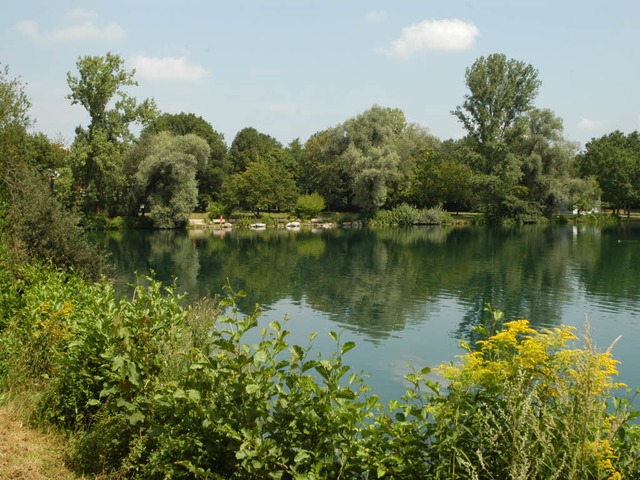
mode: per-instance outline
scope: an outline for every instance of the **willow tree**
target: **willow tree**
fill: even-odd
[[[158,228],[175,228],[187,223],[190,213],[196,208],[198,192],[196,178],[197,171],[202,169],[210,155],[209,146],[205,140],[193,134],[177,136],[164,131],[147,139],[143,154],[134,176],[145,203],[145,210],[150,210],[154,225]]]
[[[402,112],[397,109],[386,108],[375,105],[372,108],[355,117],[348,120],[338,128],[343,134],[346,147],[341,156],[350,173],[351,183],[352,202],[365,214],[373,214],[386,203],[389,186],[398,175],[398,168],[400,160],[397,150],[397,137],[406,127],[406,121]]]

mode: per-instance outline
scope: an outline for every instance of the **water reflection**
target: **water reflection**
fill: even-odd
[[[228,282],[236,289],[244,289],[249,294],[241,309],[247,314],[257,302],[267,309],[278,300],[305,301],[311,308],[325,313],[334,321],[357,328],[376,339],[406,328],[406,324],[427,321],[435,304],[442,298],[453,298],[464,307],[465,313],[458,326],[456,336],[468,339],[472,325],[482,318],[485,305],[488,301],[513,317],[526,318],[541,325],[550,326],[562,323],[563,305],[575,299],[576,289],[583,289],[601,302],[608,302],[615,309],[640,299],[640,239],[637,228],[609,229],[568,227],[504,229],[427,227],[402,230],[325,230],[318,232],[277,230],[234,232],[221,236],[215,230],[97,233],[95,239],[110,251],[118,268],[118,288],[121,293],[135,279],[134,271],[145,275],[153,269],[160,280],[169,284],[176,276],[178,290],[187,292],[191,300],[214,295]]]

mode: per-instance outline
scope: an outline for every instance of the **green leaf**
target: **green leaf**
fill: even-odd
[[[263,363],[268,359],[268,355],[267,351],[263,350],[259,350],[257,351],[256,351],[253,357],[254,364],[257,365],[261,363]]]
[[[199,391],[193,389],[189,389],[186,393],[188,399],[195,402],[200,400],[201,396]]]
[[[281,326],[279,322],[277,321],[273,321],[269,323],[269,328],[270,328],[275,331],[278,332],[281,330]]]
[[[333,340],[335,342],[339,341],[338,340],[338,336],[336,332],[335,331],[331,331],[330,330],[329,335]]]
[[[126,417],[131,425],[134,426],[138,423],[139,423],[143,422],[145,418],[143,414],[139,411],[137,411],[132,414]]]
[[[255,393],[260,390],[260,386],[256,384],[250,384],[245,387],[245,391],[249,394],[251,395]]]
[[[350,341],[348,342],[347,342],[342,346],[341,353],[343,355],[347,352],[351,350],[356,347],[356,346],[355,342],[351,341]]]

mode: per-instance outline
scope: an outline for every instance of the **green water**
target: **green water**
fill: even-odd
[[[618,335],[623,335],[613,351],[620,364],[621,379],[635,389],[640,384],[640,227],[569,227],[532,227],[513,229],[423,227],[374,231],[344,229],[294,232],[285,230],[241,231],[222,234],[215,231],[138,231],[95,234],[94,240],[108,248],[117,266],[117,290],[124,296],[136,273],[146,274],[153,269],[158,279],[169,284],[175,276],[178,290],[186,292],[190,301],[220,293],[227,282],[235,289],[244,289],[248,294],[240,309],[247,313],[260,303],[265,321],[290,317],[286,327],[292,332],[291,341],[306,346],[310,332],[320,332],[314,347],[327,355],[333,347],[327,334],[331,329],[342,333],[343,340],[355,340],[359,346],[345,358],[354,370],[367,372],[372,388],[384,398],[400,397],[404,389],[402,376],[409,371],[408,363],[420,368],[454,360],[459,353],[458,339],[473,340],[472,326],[483,319],[483,307],[488,302],[505,312],[507,319],[526,318],[538,326],[574,325],[583,332],[587,316],[597,344],[605,350]]]

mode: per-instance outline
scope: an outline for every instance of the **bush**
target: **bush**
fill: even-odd
[[[450,214],[439,207],[428,209],[418,209],[407,204],[402,204],[395,207],[391,210],[379,210],[370,223],[371,226],[402,226],[425,225],[437,225],[450,224],[452,221]]]
[[[220,202],[210,202],[208,208],[208,218],[212,221],[221,217],[226,216],[227,212],[227,207]]]
[[[12,201],[7,211],[6,230],[14,248],[23,257],[23,261],[34,261],[51,262],[62,268],[77,270],[88,279],[97,280],[111,268],[106,259],[106,254],[88,242],[79,223],[79,219],[64,209],[51,193],[48,184],[38,175],[27,170],[23,170],[9,181]]]
[[[615,464],[623,452],[614,447],[629,418],[625,412],[608,410],[614,391],[622,385],[615,382],[616,364],[609,351],[597,352],[588,335],[580,344],[569,326],[537,332],[524,319],[504,324],[504,329],[489,337],[485,327],[478,329],[486,338],[477,342],[477,351],[469,350],[459,364],[439,367],[439,371],[449,383],[446,396],[435,397],[427,408],[434,421],[434,441],[430,461],[434,461],[436,478],[541,478],[582,479],[619,478],[624,469]],[[638,462],[625,472],[625,478],[637,478],[638,466]],[[501,312],[492,312],[495,319],[501,320]]]
[[[309,219],[315,217],[327,207],[324,199],[319,193],[308,194],[299,196],[294,210],[297,217],[304,219]]]

